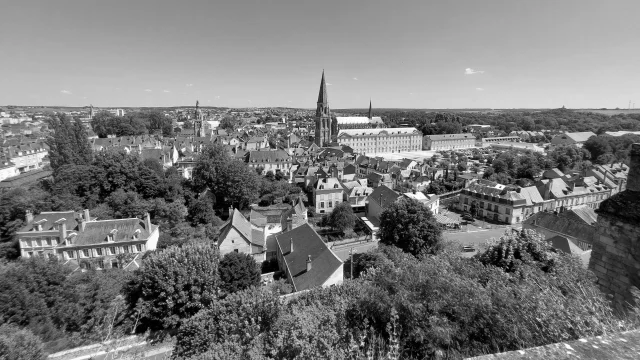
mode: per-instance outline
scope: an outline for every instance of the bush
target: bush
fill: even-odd
[[[430,210],[417,201],[410,199],[395,202],[386,208],[382,213],[380,217],[380,227],[379,234],[380,242],[387,245],[393,245],[398,247],[407,252],[417,256],[422,254],[433,253],[437,250],[442,238],[442,231]]]
[[[136,276],[126,289],[126,296],[129,306],[134,309],[140,320],[140,324],[143,328],[160,329],[170,329],[178,327],[182,321],[196,314],[199,310],[212,304],[218,298],[218,288],[220,284],[218,270],[219,254],[216,248],[207,243],[187,243],[180,248],[171,247],[163,251],[153,253],[146,258],[144,266],[136,272]]]
[[[226,293],[231,293],[246,289],[250,287],[260,285],[260,268],[251,255],[240,253],[232,252],[224,255],[224,257],[220,260],[219,269],[220,279],[222,283],[221,287]]]
[[[12,325],[5,324],[0,327],[0,359],[13,360],[29,360],[46,359],[41,340],[28,330]]]

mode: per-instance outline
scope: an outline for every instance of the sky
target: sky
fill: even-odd
[[[371,0],[258,0],[254,1],[166,0],[0,0],[0,105],[48,105],[120,107],[185,106],[199,101],[202,106],[315,108],[321,75],[325,70],[330,108],[366,108],[371,98],[374,108],[602,108],[627,108],[630,101],[640,108],[640,1],[636,0],[486,0],[452,1],[410,0],[385,1]]]

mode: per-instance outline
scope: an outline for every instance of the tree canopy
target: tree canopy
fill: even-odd
[[[416,256],[424,254],[432,253],[437,250],[439,245],[442,240],[442,230],[429,209],[417,201],[412,199],[400,199],[387,207],[380,216],[380,227],[378,235],[381,243],[396,246],[403,250]]]

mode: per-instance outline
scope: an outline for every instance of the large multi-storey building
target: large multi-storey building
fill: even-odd
[[[155,250],[159,236],[159,226],[151,224],[148,212],[143,220],[136,218],[108,220],[99,220],[91,219],[88,210],[84,210],[83,215],[78,215],[74,211],[60,212],[43,212],[37,215],[27,212],[26,217],[27,224],[15,234],[20,243],[21,257],[53,257],[83,269],[104,269],[119,267],[134,270],[140,266],[141,255],[148,250]]]
[[[521,222],[529,216],[545,209],[551,209],[553,206],[553,201],[546,201],[543,199],[535,186],[520,188],[516,188],[500,184],[486,180],[482,180],[478,182],[471,184],[468,188],[461,191],[459,198],[458,209],[462,211],[470,212],[478,218],[491,220],[509,224],[516,224]]]
[[[422,133],[415,128],[377,128],[375,129],[354,129],[340,130],[337,136],[337,140],[339,144],[351,147],[355,153],[365,154],[378,153],[391,153],[417,151],[422,150]]]
[[[476,143],[476,139],[472,134],[466,133],[459,134],[428,135],[424,136],[424,150],[450,150],[465,149],[475,147]]]

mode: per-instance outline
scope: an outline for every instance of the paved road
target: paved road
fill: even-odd
[[[342,261],[346,261],[349,257],[349,253],[352,247],[355,253],[364,253],[368,251],[377,247],[378,242],[366,242],[358,244],[341,246],[332,249],[336,254]]]

